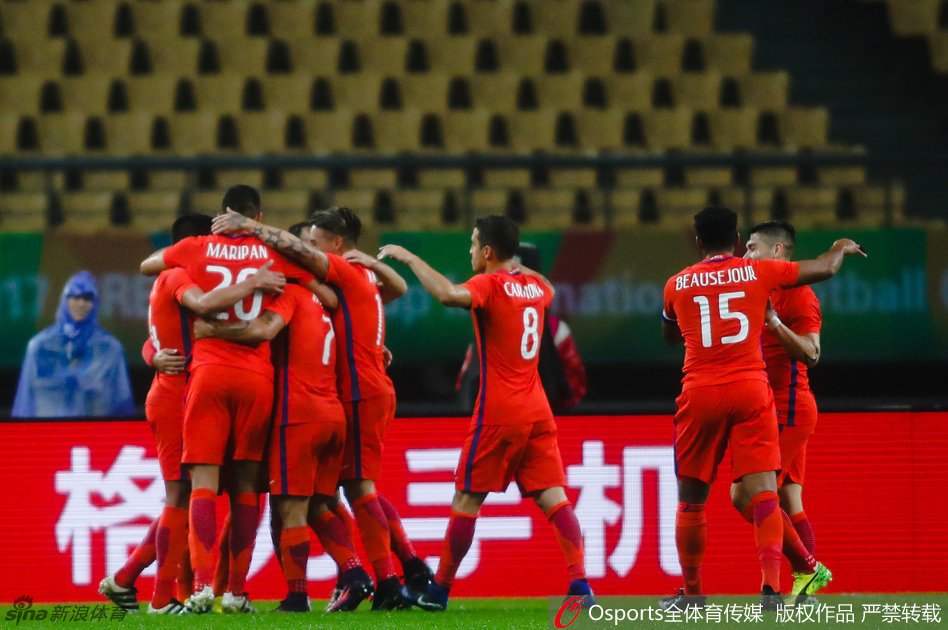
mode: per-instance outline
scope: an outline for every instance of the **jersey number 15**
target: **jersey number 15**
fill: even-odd
[[[721,336],[720,341],[722,345],[735,344],[745,340],[748,336],[749,330],[749,320],[743,313],[729,310],[729,300],[746,297],[744,291],[718,294],[718,319],[723,320],[735,319],[740,323],[740,329],[736,335]],[[711,305],[708,297],[699,295],[693,298],[699,307],[700,315],[702,347],[709,348],[715,344],[712,336]]]

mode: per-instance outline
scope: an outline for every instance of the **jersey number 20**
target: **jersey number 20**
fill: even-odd
[[[234,311],[238,319],[245,321],[253,320],[259,316],[262,309],[262,292],[258,290],[253,292],[251,306],[249,312],[244,308],[243,299],[234,305]],[[215,289],[230,287],[234,282],[233,274],[229,268],[217,265],[208,265],[206,268],[207,272],[221,275],[222,279],[220,283]],[[244,268],[238,272],[236,282],[239,283],[256,274],[258,270],[257,268]],[[217,319],[227,319],[227,313],[219,313]]]
[[[749,320],[742,312],[733,312],[729,310],[729,300],[745,297],[745,291],[738,292],[723,293],[718,296],[718,315],[720,320],[734,319],[739,321],[740,329],[736,335],[722,336],[719,342],[723,345],[735,344],[745,340],[748,336],[749,330]],[[698,304],[700,313],[702,346],[706,348],[712,347],[713,343],[711,320],[711,309],[710,302],[707,296],[694,296],[694,301]]]

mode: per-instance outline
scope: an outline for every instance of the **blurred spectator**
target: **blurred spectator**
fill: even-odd
[[[134,409],[126,361],[121,343],[99,326],[97,316],[99,298],[94,277],[87,271],[81,271],[69,279],[63,289],[54,324],[39,332],[28,342],[12,412],[12,417],[61,417],[132,415]]]
[[[566,323],[547,311],[541,343],[538,370],[543,387],[554,413],[561,413],[569,410],[581,401],[587,390],[587,378],[584,366],[570,329]],[[469,344],[455,387],[462,405],[468,412],[472,411],[479,387],[479,360],[474,350],[474,344]],[[514,260],[530,269],[541,271],[539,250],[534,244],[521,243]]]

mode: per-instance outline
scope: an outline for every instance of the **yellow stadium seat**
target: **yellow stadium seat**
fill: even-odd
[[[551,169],[549,172],[549,183],[551,187],[558,188],[587,188],[591,189],[597,187],[597,174],[595,169],[589,168],[569,168],[565,169]]]
[[[471,204],[471,208],[475,216],[481,216],[493,214],[504,214],[506,210],[508,197],[508,190],[504,189],[487,188],[473,190],[470,197]]]
[[[905,191],[899,184],[887,185],[867,185],[855,186],[851,189],[857,214],[855,219],[857,223],[879,226],[884,225],[888,226],[898,222],[904,218]]]
[[[592,76],[600,76],[612,74],[616,43],[616,38],[609,36],[578,36],[567,41],[572,71],[585,73]]]
[[[529,169],[485,169],[483,172],[483,186],[490,188],[527,188],[531,186],[531,174]]]
[[[623,128],[625,115],[624,110],[614,105],[611,109],[601,110],[588,110],[577,116],[576,123],[580,146],[587,151],[613,151],[623,148]]]
[[[618,74],[606,77],[605,82],[608,107],[630,111],[646,111],[651,109],[651,93],[653,77],[650,73],[642,72],[638,72],[630,74]]]
[[[189,212],[194,213],[206,214],[213,216],[219,213],[223,195],[222,191],[212,190],[204,190],[200,191],[190,191],[187,195],[188,198]]]
[[[180,37],[180,27],[181,13],[183,2],[179,0],[162,0],[157,2],[137,2],[131,3],[136,34],[140,37],[147,34],[156,41],[163,40],[167,42],[173,41],[176,46]]]
[[[337,37],[311,37],[289,40],[289,45],[293,68],[296,72],[308,77],[312,73],[320,76],[338,74],[339,51],[341,43]]]
[[[64,231],[79,233],[92,233],[108,229],[110,225],[109,214],[113,199],[113,192],[66,192],[60,193],[60,204],[63,215],[63,224],[57,227]]]
[[[466,18],[469,31],[479,36],[506,36],[512,34],[513,18],[513,0],[465,0],[464,5]]]
[[[152,34],[147,32],[148,42],[148,49],[152,72],[156,74],[174,74],[188,76],[196,74],[198,69],[198,59],[201,43],[198,39],[178,39],[171,44],[157,37],[151,40]]]
[[[218,113],[233,113],[241,111],[242,96],[244,84],[243,77],[238,74],[229,73],[223,74],[203,76],[193,80],[194,89],[198,111]]]
[[[317,190],[325,190],[328,186],[328,176],[325,170],[309,169],[287,169],[282,172],[283,187],[287,189],[300,189],[308,191]]]
[[[831,227],[837,224],[838,220],[836,215],[837,195],[837,189],[830,187],[805,187],[801,186],[788,188],[786,192],[788,204],[795,227]]]
[[[150,190],[171,190],[180,191],[188,186],[192,173],[183,171],[167,170],[153,170],[148,173],[148,182]]]
[[[346,152],[352,150],[352,128],[354,116],[350,110],[344,109],[338,109],[333,112],[309,114],[306,118],[308,149],[318,154],[325,153]]]
[[[796,184],[798,177],[797,168],[793,166],[755,166],[750,169],[750,183],[754,186],[786,186]]]
[[[421,113],[416,110],[405,110],[400,112],[391,112],[383,111],[376,113],[373,117],[373,128],[375,147],[378,152],[385,153],[411,152],[418,149],[420,145],[420,131]]]
[[[0,197],[0,231],[8,233],[15,232],[40,232],[46,230],[46,211],[48,203],[47,193],[39,192],[20,193],[16,192],[4,192]]]
[[[16,145],[17,131],[20,121],[20,116],[10,112],[4,107],[0,107],[0,155],[11,155],[18,152],[18,148]]]
[[[556,149],[555,130],[556,113],[551,111],[539,110],[533,111],[514,112],[507,117],[508,123],[508,130],[511,150],[518,153],[529,153],[535,151],[550,151]]]
[[[392,197],[395,208],[396,223],[400,229],[427,230],[442,228],[442,218],[441,214],[445,201],[445,191],[432,189],[397,190]]]
[[[941,4],[940,0],[887,0],[887,5],[890,25],[894,34],[900,36],[923,35],[933,33],[938,30],[938,12]]]
[[[708,189],[709,198],[708,202],[710,205],[712,192],[716,194],[718,198],[716,204],[730,209],[736,212],[739,217],[739,222],[747,222],[746,212],[747,208],[747,189],[743,187],[729,186],[719,187]]]
[[[265,38],[253,38],[244,36],[232,38],[219,37],[215,36],[213,40],[215,45],[220,63],[220,72],[226,74],[231,73],[245,75],[261,75],[267,72],[266,66],[267,54],[269,46],[269,40]]]
[[[673,77],[671,81],[675,104],[697,110],[711,112],[719,109],[719,99],[721,87],[721,74],[714,72],[705,72],[701,73],[688,73]]]
[[[682,60],[684,48],[684,39],[681,35],[673,34],[666,34],[662,35],[649,35],[637,37],[634,41],[634,48],[639,68],[657,75],[672,76],[682,73]]]
[[[32,40],[38,43],[48,38],[48,30],[50,11],[53,3],[49,0],[33,0],[21,2],[0,2],[0,17],[6,35],[16,34],[19,39]]]
[[[713,28],[715,5],[715,0],[663,0],[667,30],[672,33],[678,33],[690,37],[707,35],[712,32]]]
[[[641,188],[662,186],[664,179],[662,168],[652,167],[645,168],[623,168],[617,169],[615,174],[616,180],[616,184],[618,188]]]
[[[361,112],[375,112],[380,110],[380,89],[383,78],[380,74],[372,72],[359,72],[361,73],[337,75],[332,81],[332,89],[336,107]]]
[[[415,74],[404,76],[400,81],[402,104],[404,108],[442,112],[447,110],[449,80],[448,76],[427,73],[423,74]]]
[[[745,218],[749,224],[754,225],[777,218],[773,215],[772,208],[774,204],[774,200],[777,190],[768,186],[755,186],[748,189],[749,193],[745,200],[747,205],[745,211]],[[785,195],[781,188],[779,193]],[[746,214],[749,209],[749,218]],[[778,217],[785,219],[786,217]]]
[[[371,223],[371,219],[375,205],[377,192],[375,189],[339,189],[332,192],[332,204],[341,207],[348,207],[358,215],[364,226]]]
[[[374,72],[384,75],[397,77],[406,73],[406,63],[408,47],[408,40],[401,37],[386,37],[380,38],[376,36],[358,41],[358,47],[362,72]]]
[[[737,77],[748,74],[750,71],[753,54],[753,36],[744,33],[732,34],[719,33],[703,37],[702,43],[707,71],[715,71],[724,75]]]
[[[680,149],[689,147],[691,143],[690,132],[692,113],[690,109],[682,108],[672,108],[674,109],[655,110],[642,113],[643,128],[649,149]]]
[[[238,118],[242,152],[246,154],[278,154],[286,152],[286,145],[285,141],[287,117],[284,112],[277,110],[269,110],[264,112],[249,112],[241,114]]]
[[[817,168],[817,178],[820,184],[834,185],[838,186],[843,185],[850,186],[866,184],[866,174],[865,167],[857,165],[851,166],[821,166]]]
[[[940,31],[930,35],[928,41],[933,68],[940,73],[948,73],[948,31]]]
[[[116,171],[86,171],[82,173],[82,189],[89,191],[124,191],[129,189],[130,185],[130,172],[118,170]]]
[[[270,75],[261,77],[261,83],[264,101],[267,108],[275,108],[283,111],[300,113],[309,110],[310,106],[313,78],[307,74],[295,73],[287,75]]]
[[[525,225],[532,229],[542,229],[563,230],[573,225],[573,212],[575,205],[575,191],[570,189],[533,188],[523,192],[527,218]]]
[[[88,74],[84,76],[76,77],[63,77],[59,82],[62,99],[63,110],[89,114],[104,114],[107,110],[110,88],[112,81],[109,77],[101,75]]]
[[[474,75],[469,79],[472,102],[475,107],[484,108],[497,113],[509,113],[517,110],[517,94],[520,76],[510,73],[487,73]]]
[[[454,36],[429,39],[426,43],[428,54],[429,67],[431,72],[455,76],[470,75],[475,72],[476,55],[479,38],[472,36]],[[483,2],[488,2],[488,0],[477,0]]]
[[[247,0],[229,0],[225,2],[202,2],[196,3],[199,12],[202,32],[205,37],[223,38],[229,40],[239,40],[247,37],[247,14],[248,4]]]
[[[446,151],[452,153],[483,152],[490,150],[489,137],[489,125],[491,114],[488,109],[475,109],[473,110],[459,110],[446,112],[441,115],[445,147]]]
[[[756,147],[757,124],[758,114],[757,109],[747,108],[739,108],[735,109],[724,109],[708,113],[709,124],[713,148],[722,151],[732,151],[736,149],[752,149]]]
[[[392,189],[396,187],[398,183],[397,172],[391,169],[349,169],[349,187],[361,189],[369,188],[382,189]]]
[[[309,211],[310,190],[274,190],[264,192],[261,200],[262,208],[268,221],[272,221],[277,213],[284,215],[289,219],[296,219],[279,225],[288,225],[305,219]]]
[[[134,155],[144,155],[152,152],[152,134],[154,118],[151,114],[139,112],[112,114],[104,118],[104,125],[110,153],[117,156]]]
[[[585,77],[582,73],[569,73],[567,74],[545,75],[538,76],[534,80],[536,87],[538,101],[541,108],[552,109],[560,111],[569,110],[575,111],[583,108],[583,93]]]
[[[513,72],[533,76],[545,73],[545,60],[548,38],[541,36],[516,36],[496,40],[499,66],[502,72]]]
[[[314,36],[315,19],[314,2],[298,2],[288,1],[286,2],[268,2],[267,7],[271,33],[276,37],[294,39],[303,39]]]
[[[706,205],[707,199],[707,190],[700,188],[659,188],[655,192],[660,224],[667,226],[687,226],[692,224],[694,215]]]
[[[440,169],[433,168],[429,169],[420,169],[417,174],[419,186],[423,188],[446,189],[458,189],[466,187],[467,177],[464,171],[460,169]]]
[[[216,185],[220,190],[225,190],[235,185],[243,184],[259,189],[263,188],[264,178],[264,172],[258,169],[217,169],[214,173]]]
[[[218,117],[215,113],[207,112],[195,112],[193,113],[178,113],[168,117],[171,145],[172,150],[176,153],[182,155],[203,155],[217,152],[217,139]]]
[[[610,32],[620,36],[636,36],[647,35],[652,32],[655,19],[655,12],[656,0],[610,0],[603,3],[607,19],[607,26]]]
[[[377,0],[353,0],[333,3],[337,32],[341,37],[362,38],[368,38],[377,37],[380,33],[380,16],[381,2]]]
[[[66,10],[70,36],[74,38],[87,41],[92,39],[101,40],[113,37],[117,3],[112,0],[85,0],[81,2],[72,2],[63,4]]]
[[[86,119],[85,115],[78,113],[66,113],[62,114],[49,114],[37,117],[37,127],[41,152],[46,155],[76,155],[84,152],[84,132]]]
[[[128,72],[132,48],[132,41],[128,39],[105,39],[94,38],[81,42],[80,51],[84,73],[89,74],[102,74],[112,76],[124,75]]]
[[[730,186],[733,182],[733,173],[730,167],[725,166],[723,167],[685,167],[684,172],[685,184],[690,187],[725,187]]]
[[[143,112],[159,114],[169,114],[174,111],[176,87],[178,83],[179,77],[173,74],[155,74],[143,76],[132,76],[125,79],[126,92],[130,111],[135,112]]]
[[[14,45],[16,57],[17,71],[21,74],[31,74],[46,77],[53,77],[61,74],[66,41],[62,39],[34,40],[22,37],[19,32],[15,32],[10,38]]]
[[[177,190],[155,190],[153,191],[134,191],[126,193],[126,198],[131,218],[131,224],[136,230],[148,232],[165,232],[169,231],[181,208],[181,192]]]
[[[785,111],[778,114],[778,123],[782,147],[795,149],[804,148],[821,148],[827,145],[828,139],[829,111],[825,108],[789,108]]]
[[[639,208],[641,197],[641,191],[637,188],[618,188],[608,191],[607,197],[611,218],[610,217],[611,226],[616,228],[629,227],[633,227],[640,224]]]
[[[530,12],[534,33],[542,35],[567,39],[575,36],[578,30],[580,0],[546,0],[542,1],[535,1],[530,3]]]
[[[7,114],[13,114],[34,115],[39,112],[41,90],[44,80],[41,76],[34,75],[20,75],[0,77],[0,112]],[[15,133],[9,139],[15,138]]]
[[[420,1],[399,2],[401,12],[404,35],[408,37],[428,39],[434,37],[440,37],[447,34],[449,2],[428,1],[422,0]]]
[[[775,72],[754,72],[739,78],[740,91],[743,105],[764,110],[780,111],[786,108],[788,102],[789,82],[789,73],[782,71]]]

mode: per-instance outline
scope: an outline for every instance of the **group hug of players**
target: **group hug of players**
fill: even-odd
[[[375,258],[356,249],[362,224],[349,208],[329,208],[286,231],[262,224],[260,196],[252,187],[238,185],[225,192],[219,216],[185,215],[173,225],[171,246],[150,256],[141,265],[142,274],[157,276],[149,303],[149,338],[142,353],[157,372],[146,402],[146,415],[155,436],[166,493],[165,507],[124,567],[101,581],[99,592],[127,610],[139,611],[135,579],[157,559],[157,575],[149,614],[198,614],[213,611],[217,595],[222,613],[256,612],[244,588],[258,526],[260,492],[270,492],[272,537],[289,590],[277,612],[309,612],[306,571],[311,530],[338,567],[338,581],[326,611],[350,611],[371,597],[373,611],[416,606],[429,611],[445,611],[454,576],[473,540],[477,515],[489,492],[503,492],[512,481],[544,511],[560,547],[569,575],[567,595],[586,607],[595,601],[585,574],[582,531],[566,493],[556,425],[536,370],[545,316],[555,293],[547,278],[515,261],[520,231],[509,218],[494,215],[476,220],[470,250],[473,278],[457,285],[401,246],[384,245]],[[806,384],[806,368],[819,358],[819,304],[809,289],[780,290],[825,279],[835,274],[846,254],[862,253],[853,241],[841,240],[816,260],[791,263],[794,235],[789,224],[766,224],[753,229],[745,259],[732,255],[740,242],[733,211],[710,207],[695,215],[698,244],[708,257],[671,278],[666,288],[662,330],[669,343],[685,342],[684,381],[675,421],[679,500],[675,532],[685,583],[679,595],[661,601],[662,607],[704,606],[700,569],[707,535],[704,505],[716,467],[730,443],[734,468],[733,503],[754,526],[763,576],[762,603],[766,609],[783,605],[779,588],[781,549],[794,568],[793,602],[800,603],[832,579],[827,569],[812,557],[812,534],[801,503],[806,438],[812,433],[817,411]],[[456,490],[436,574],[416,554],[393,505],[376,491],[386,427],[395,415],[395,391],[386,373],[384,305],[407,291],[405,280],[383,261],[387,257],[406,265],[438,302],[471,311],[481,370],[480,389],[455,474]],[[219,529],[215,500],[222,491],[230,496],[230,513]],[[359,534],[376,579],[374,583],[355,552],[354,537]],[[401,563],[403,582],[395,572],[393,552]],[[342,488],[352,513],[336,494]]]

